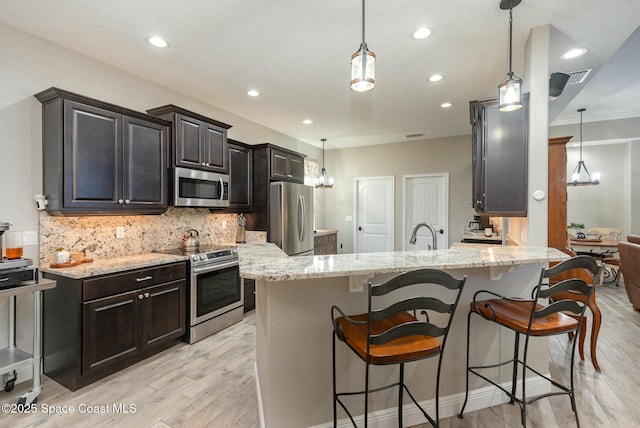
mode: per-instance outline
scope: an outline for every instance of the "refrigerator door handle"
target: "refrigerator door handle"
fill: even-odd
[[[299,242],[303,242],[304,238],[305,224],[305,210],[306,212],[304,197],[300,194],[298,203],[299,211],[298,223],[299,231]]]

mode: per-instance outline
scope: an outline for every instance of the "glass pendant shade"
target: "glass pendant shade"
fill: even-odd
[[[522,100],[522,80],[511,73],[510,74],[507,79],[498,86],[499,90],[499,111],[504,112],[517,110],[523,107]]]
[[[367,49],[366,43],[362,43],[359,50],[352,55],[351,64],[351,79],[350,83],[351,89],[357,92],[363,92],[371,90],[375,87],[375,64],[376,58],[375,54]]]
[[[328,188],[332,188],[334,184],[334,181],[332,177],[328,177],[326,170],[324,166],[324,152],[326,139],[321,139],[322,143],[323,152],[322,167],[321,172],[319,176],[316,181],[315,188],[322,188],[326,189]]]
[[[499,93],[499,106],[498,108],[500,112],[507,112],[517,110],[523,107],[522,100],[522,80],[515,75],[512,70],[512,27],[513,29],[512,9],[519,4],[521,0],[502,0],[500,4],[500,9],[509,9],[509,70],[507,75],[507,79],[502,82],[498,85]]]
[[[580,155],[578,163],[574,169],[572,173],[571,178],[568,180],[567,185],[574,186],[579,186],[598,185],[600,182],[600,173],[596,172],[591,176],[582,158],[582,114],[586,109],[582,108],[577,110],[580,114]]]

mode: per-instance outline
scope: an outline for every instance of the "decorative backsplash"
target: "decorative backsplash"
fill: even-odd
[[[63,217],[51,216],[44,211],[40,211],[39,224],[40,265],[53,262],[56,249],[61,247],[68,251],[83,251],[86,257],[95,258],[107,258],[139,254],[161,249],[179,248],[182,244],[182,238],[188,229],[198,229],[201,245],[229,243],[235,242],[237,219],[236,214],[212,214],[208,209],[196,208],[181,208],[169,207],[168,211],[160,215],[130,216],[107,216]],[[246,241],[263,242],[266,238],[266,232],[251,233],[247,232]],[[124,227],[124,238],[116,238],[116,227]]]

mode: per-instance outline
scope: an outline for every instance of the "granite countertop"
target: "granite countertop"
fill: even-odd
[[[321,236],[339,233],[337,229],[319,229],[314,231],[314,236],[318,237]]]
[[[518,246],[492,246],[486,245],[472,246],[455,246],[449,249],[436,250],[404,251],[375,253],[288,257],[273,244],[263,244],[259,246],[240,247],[238,251],[240,259],[240,273],[244,278],[272,281],[280,281],[358,275],[371,275],[383,273],[394,273],[423,268],[450,269],[503,266],[560,261],[570,257],[556,249],[544,247]]]
[[[185,261],[188,260],[188,256],[162,254],[160,253],[145,253],[137,255],[126,256],[103,259],[95,259],[90,263],[85,263],[73,267],[61,268],[39,267],[40,271],[75,279],[79,279],[136,269],[150,267],[175,262]]]

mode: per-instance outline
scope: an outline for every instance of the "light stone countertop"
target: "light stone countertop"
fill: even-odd
[[[319,229],[314,231],[314,236],[317,237],[338,233],[338,230],[336,229]]]
[[[129,270],[151,267],[159,265],[189,260],[187,256],[173,255],[158,253],[145,253],[143,254],[101,259],[95,259],[90,263],[84,263],[78,266],[63,268],[52,268],[45,266],[39,268],[40,271],[75,279],[80,279],[112,273],[117,273]]]
[[[476,246],[455,246],[449,249],[436,250],[404,251],[375,253],[288,257],[273,244],[239,246],[238,251],[240,259],[240,275],[245,278],[270,281],[281,281],[346,276],[367,275],[402,272],[422,268],[451,269],[504,266],[561,261],[570,257],[559,250],[545,247],[480,245]]]

